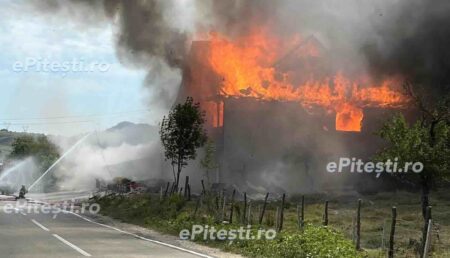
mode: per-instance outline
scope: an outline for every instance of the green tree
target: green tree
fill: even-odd
[[[16,137],[14,141],[12,144],[13,149],[9,156],[12,158],[22,159],[24,158],[32,155],[34,151],[33,150],[35,149],[34,144],[35,146],[35,141],[33,137],[31,136],[25,135],[27,136],[21,136],[17,138]]]
[[[200,162],[201,165],[205,170],[206,181],[209,189],[211,185],[211,181],[210,179],[212,171],[213,171],[219,167],[216,161],[215,152],[215,146],[213,141],[209,139],[208,140],[205,146],[205,152],[204,156]]]
[[[45,171],[49,167],[59,158],[59,151],[56,145],[50,142],[45,135],[34,137],[30,135],[25,135],[16,138],[12,144],[13,149],[8,158],[17,159],[21,159],[32,156],[36,159],[41,170]]]
[[[403,180],[412,183],[421,187],[422,195],[421,200],[423,217],[425,218],[426,208],[429,204],[429,195],[433,186],[441,180],[450,177],[450,159],[448,158],[450,154],[450,97],[445,97],[438,101],[427,103],[412,90],[411,86],[407,85],[406,87],[408,94],[421,115],[416,122],[411,125],[408,123],[403,115],[399,114],[388,120],[377,133],[381,137],[387,141],[388,145],[376,155],[376,159],[381,160],[393,159],[398,158],[398,165],[404,167],[405,162],[423,162],[424,168],[421,173],[395,173]]]
[[[196,158],[196,150],[204,145],[207,139],[206,131],[204,130],[203,125],[205,121],[205,113],[200,108],[200,103],[194,103],[192,98],[188,97],[185,103],[176,105],[169,113],[168,117],[163,118],[160,129],[160,137],[165,150],[165,156],[166,160],[170,160],[172,167],[176,166],[177,170],[175,178],[175,189],[177,189],[180,181],[180,176],[182,169],[186,166],[188,161]]]

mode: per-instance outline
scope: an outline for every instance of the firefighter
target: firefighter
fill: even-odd
[[[26,198],[25,197],[25,193],[26,195],[27,191],[24,185],[23,184],[19,192],[19,197],[17,198],[22,199]]]

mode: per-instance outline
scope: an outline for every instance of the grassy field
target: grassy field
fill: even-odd
[[[361,218],[361,246],[363,250],[358,253],[354,252],[353,243],[357,201],[358,197],[347,195],[305,195],[305,218],[307,226],[303,233],[299,229],[297,217],[297,207],[301,196],[289,196],[285,206],[285,217],[283,229],[283,233],[278,236],[276,241],[243,241],[231,244],[215,241],[205,243],[225,250],[244,254],[249,256],[260,257],[262,253],[270,257],[307,257],[308,253],[313,255],[308,257],[327,257],[326,253],[332,255],[328,257],[386,257],[391,221],[391,206],[397,206],[397,225],[395,239],[395,249],[396,257],[417,257],[422,235],[423,221],[420,208],[420,195],[403,192],[391,193],[359,197],[362,201]],[[103,214],[108,215],[126,222],[148,227],[167,233],[177,235],[182,228],[189,228],[194,224],[213,224],[219,227],[236,227],[243,223],[242,216],[243,202],[236,202],[235,207],[233,225],[223,225],[219,220],[222,209],[216,210],[215,198],[206,198],[201,202],[196,216],[193,215],[197,201],[184,202],[180,196],[173,197],[168,201],[160,202],[159,196],[136,195],[132,196],[111,196],[94,200],[101,204]],[[450,257],[450,200],[445,192],[437,192],[432,194],[433,217],[432,257]],[[263,225],[266,228],[276,228],[276,210],[280,205],[280,201],[272,199],[268,205]],[[256,225],[262,201],[252,201],[251,223]],[[322,227],[325,200],[329,200],[329,227]],[[344,248],[346,253],[335,253],[337,248]],[[297,253],[287,252],[292,249],[303,249]],[[273,249],[279,249],[279,253],[266,253]],[[226,209],[226,219],[229,215],[229,204]],[[322,246],[327,250],[321,253]]]
[[[404,192],[397,192],[395,193],[381,193],[376,195],[361,197],[362,201],[361,220],[361,247],[367,252],[369,257],[386,257],[387,248],[389,245],[389,237],[391,221],[392,206],[396,206],[397,210],[397,222],[395,238],[395,250],[398,257],[417,257],[422,236],[423,220],[420,205],[420,195]],[[354,225],[356,217],[357,198],[350,196],[339,196],[327,197],[323,196],[310,198],[308,203],[308,195],[306,199],[307,204],[305,212],[306,221],[316,224],[321,224],[325,198],[329,200],[329,225],[341,232],[349,239],[354,239]],[[432,247],[432,257],[450,257],[450,193],[441,192],[437,192],[432,195],[431,205],[433,205],[432,210],[433,224]],[[296,216],[295,212],[291,210],[287,215],[287,224],[291,227],[295,227]]]

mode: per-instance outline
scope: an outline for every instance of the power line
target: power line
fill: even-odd
[[[73,121],[55,122],[44,122],[20,123],[10,123],[9,122],[8,127],[13,126],[22,126],[39,125],[47,125],[64,124],[70,124],[87,123],[91,123],[96,122],[93,120],[85,120],[81,121]]]
[[[64,116],[41,117],[20,118],[0,118],[0,120],[5,121],[21,121],[26,120],[44,120],[61,119],[80,118],[97,117],[112,116],[141,112],[147,112],[150,110],[146,109],[142,109],[140,110],[135,110],[119,112],[106,114],[98,114],[84,115]]]

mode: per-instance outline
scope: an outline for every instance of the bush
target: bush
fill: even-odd
[[[351,241],[347,240],[340,234],[326,227],[308,225],[303,232],[287,232],[281,233],[273,240],[245,241],[248,243],[242,244],[241,242],[241,247],[244,251],[245,254],[251,257],[290,257],[294,258],[307,257],[347,257],[351,258],[362,257],[362,255],[356,251]]]
[[[319,257],[344,257],[355,258],[364,256],[356,251],[351,241],[346,239],[343,235],[327,227],[319,226],[307,225],[303,231],[284,231],[278,234],[276,238],[272,240],[236,240],[232,241],[208,240],[198,237],[194,241],[202,242],[229,251],[240,253],[250,257],[281,257],[286,258]],[[125,221],[144,225],[164,232],[176,235],[183,229],[192,229],[192,225],[208,225],[213,226],[218,230],[223,229],[227,230],[232,229],[236,229],[241,225],[235,224],[223,224],[215,222],[214,214],[199,212],[195,218],[193,216],[195,204],[186,202],[182,196],[174,195],[161,202],[158,198],[151,198],[147,196],[136,196],[125,198],[120,196],[104,197],[97,200],[102,208],[102,213],[121,219]],[[266,217],[270,220],[274,220],[273,214],[268,212]],[[253,228],[252,236],[257,235],[257,228]]]

